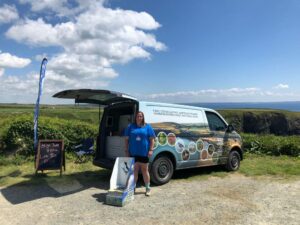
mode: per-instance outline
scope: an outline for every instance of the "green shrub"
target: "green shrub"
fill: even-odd
[[[89,137],[96,137],[98,130],[98,121],[94,124],[79,121],[74,119],[70,120],[62,119],[51,117],[45,117],[41,116],[39,120],[39,139],[63,139],[66,151],[72,151],[72,147],[78,144],[83,139]],[[20,115],[11,117],[3,122],[2,131],[0,134],[0,154],[5,153],[2,151],[10,151],[15,152],[19,155],[33,155],[33,115]],[[248,134],[242,133],[244,151],[249,153],[273,155],[277,156],[279,155],[300,156],[300,136],[286,136],[264,135]]]
[[[243,141],[243,145],[245,152],[253,153],[258,154],[264,154],[277,156],[282,155],[297,156],[295,157],[300,156],[300,137],[298,136],[284,136],[266,135],[244,134],[246,133],[242,134]]]
[[[97,131],[96,126],[94,126],[84,122],[74,121],[67,121],[62,119],[45,117],[41,117],[39,120],[38,132],[39,140],[44,139],[63,139],[66,152],[67,151],[71,151],[73,146],[79,143],[83,139],[89,137],[96,137]],[[32,116],[21,116],[14,119],[8,127],[6,134],[3,139],[6,151],[10,150],[22,155],[33,155],[33,137],[34,133],[33,128],[33,120]]]

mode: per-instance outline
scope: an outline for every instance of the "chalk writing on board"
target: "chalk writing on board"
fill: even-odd
[[[40,170],[59,169],[61,170],[62,166],[65,166],[64,163],[63,140],[40,140],[38,145],[38,149],[36,163],[36,170]]]

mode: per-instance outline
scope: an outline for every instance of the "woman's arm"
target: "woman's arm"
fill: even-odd
[[[148,157],[151,157],[153,153],[154,141],[154,137],[150,137],[149,139],[150,141],[150,145],[148,155]]]

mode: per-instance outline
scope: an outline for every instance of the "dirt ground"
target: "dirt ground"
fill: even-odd
[[[291,181],[272,177],[246,177],[237,173],[233,173],[223,178],[211,177],[205,180],[201,179],[188,180],[176,179],[165,185],[152,188],[152,197],[145,197],[143,187],[138,188],[134,201],[124,207],[113,207],[105,204],[105,197],[108,187],[108,180],[83,185],[76,180],[68,183],[43,183],[39,185],[15,185],[1,189],[0,200],[0,224],[20,224],[24,225],[31,224],[244,224],[291,224],[300,225],[300,179]]]

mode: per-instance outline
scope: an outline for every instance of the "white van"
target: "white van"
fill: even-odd
[[[115,158],[125,156],[125,143],[123,134],[129,123],[134,122],[135,114],[138,111],[142,111],[145,116],[145,122],[151,124],[155,132],[156,136],[154,150],[153,154],[150,159],[150,174],[152,182],[159,184],[167,183],[172,177],[174,170],[217,165],[225,165],[228,170],[233,171],[238,170],[240,162],[243,158],[242,141],[240,135],[234,130],[232,125],[228,125],[221,115],[211,109],[182,105],[139,101],[135,98],[125,94],[106,90],[78,89],[80,90],[68,90],[57,93],[52,97],[75,99],[75,103],[87,103],[98,104],[104,108],[102,119],[99,125],[99,133],[97,140],[96,154],[93,163],[98,166],[106,168],[113,168]]]

